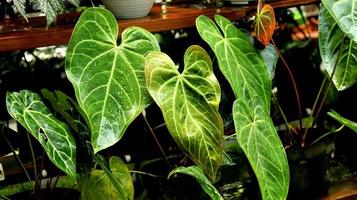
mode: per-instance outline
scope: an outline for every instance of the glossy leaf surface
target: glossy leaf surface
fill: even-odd
[[[274,10],[271,5],[267,4],[265,4],[262,8],[258,10],[255,21],[255,33],[257,38],[260,42],[266,46],[268,45],[273,35],[275,29],[276,23]]]
[[[322,1],[324,5],[335,20],[343,32],[352,40],[356,43],[357,43],[357,0],[322,0]]]
[[[254,99],[252,99],[253,108],[250,107],[244,102],[236,100],[233,107],[233,112],[237,135],[238,142],[245,153],[254,171],[258,180],[262,196],[264,200],[286,199],[289,186],[289,168],[285,151],[269,115],[261,105]]]
[[[254,97],[257,96],[266,110],[270,110],[271,84],[269,76],[268,68],[260,55],[251,45],[249,37],[237,28],[227,19],[216,14],[215,19],[217,25],[210,19],[204,15],[197,18],[196,23],[198,31],[201,36],[210,46],[214,52],[218,60],[219,66],[220,69],[230,84],[235,94],[236,98],[246,102]]]
[[[337,89],[341,91],[348,88],[354,84],[357,80],[357,44],[347,37],[345,35],[338,25],[335,20],[325,7],[322,6],[320,11],[319,20],[319,43],[321,56],[327,71],[331,77],[333,70],[336,64],[336,70],[333,79],[333,81]],[[337,61],[338,57],[340,59]]]
[[[76,96],[79,104],[87,116],[91,127],[93,148],[95,153],[115,144],[123,135],[128,126],[152,101],[145,87],[144,72],[144,56],[149,52],[155,50],[159,50],[159,46],[155,38],[150,32],[138,27],[127,28],[122,35],[122,42],[118,47],[117,43],[118,29],[116,18],[108,11],[101,8],[88,8],[81,16],[75,27],[71,40],[68,47],[68,53],[66,57],[66,72],[75,89]]]
[[[341,115],[334,111],[330,111],[332,112],[328,112],[328,115],[332,117],[334,119],[352,130],[357,133],[357,123],[350,120],[341,116]]]
[[[42,101],[39,95],[27,90],[23,90],[19,92],[8,93],[6,99],[7,109],[10,115],[23,126],[38,140],[46,152],[50,160],[60,169],[75,179],[76,171],[76,145],[73,137],[71,134],[68,126],[54,117]]]
[[[88,182],[85,183],[84,187],[84,191],[82,191],[83,199],[86,200],[109,199],[113,199],[113,200],[117,199],[130,200],[134,199],[134,188],[133,183],[130,172],[124,162],[118,157],[110,157],[109,164],[110,172],[112,177],[109,177],[107,172],[104,170],[93,170],[89,178]],[[113,183],[113,178],[115,179],[116,183]],[[119,184],[119,187],[115,186]]]
[[[236,102],[233,107],[234,122],[237,134],[238,142],[244,151],[256,175],[260,186],[263,199],[266,200],[285,199],[287,195],[289,184],[289,170],[285,152],[269,115],[270,111],[271,85],[271,78],[268,71],[269,69],[261,56],[254,48],[250,42],[249,38],[235,27],[230,21],[220,16],[214,17],[218,26],[207,17],[200,16],[195,23],[202,38],[208,43],[215,53],[219,64],[220,69],[228,80],[236,96]]]
[[[198,166],[202,167],[211,180],[215,180],[217,171],[222,161],[222,147],[221,143],[223,135],[223,123],[221,117],[218,112],[218,108],[220,100],[220,86],[213,72],[211,60],[205,51],[200,46],[191,46],[187,50],[184,56],[184,62],[185,66],[184,71],[180,74],[177,68],[171,59],[165,54],[158,52],[154,52],[149,54],[146,59],[145,72],[147,87],[152,97],[161,109],[168,129],[175,141],[189,156]]]
[[[179,167],[170,172],[169,177],[176,173],[180,173],[188,175],[196,179],[201,186],[204,191],[210,196],[212,200],[224,200],[224,199],[219,192],[212,184],[205,175],[200,167],[196,166],[191,166],[189,167]]]

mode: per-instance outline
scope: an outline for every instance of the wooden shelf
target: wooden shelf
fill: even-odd
[[[46,30],[45,25],[45,18],[41,17],[31,18],[28,24],[22,18],[17,20],[6,20],[0,22],[0,52],[28,49],[53,45],[67,44],[71,36],[73,29],[75,23],[79,17],[80,13],[72,13],[68,14],[64,14],[58,17],[57,23]],[[130,26],[140,26],[152,32],[158,32],[191,27],[195,26],[195,19],[200,15],[206,15],[210,17],[216,14],[220,14],[232,20],[237,20],[245,16],[249,13],[255,11],[255,5],[251,5],[246,7],[235,7],[213,8],[203,9],[181,6],[168,6],[166,15],[161,14],[161,7],[155,4],[149,16],[142,18],[126,20],[117,20],[121,31]],[[306,4],[319,3],[321,0],[276,0],[270,3],[274,8],[289,7]]]

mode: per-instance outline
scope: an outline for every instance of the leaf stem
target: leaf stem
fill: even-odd
[[[338,129],[330,131],[321,136],[312,142],[311,145],[312,145],[318,142],[322,139],[331,134],[336,133],[342,130],[345,126],[343,125],[338,128]]]
[[[130,170],[131,173],[140,174],[150,176],[156,178],[165,178],[162,176],[153,174],[145,172],[133,170]]]
[[[32,158],[33,162],[34,173],[35,181],[35,194],[36,192],[38,187],[38,183],[37,168],[36,160],[34,152],[32,145],[30,136],[28,132],[26,132],[28,142]]]
[[[293,75],[291,70],[289,66],[281,54],[274,41],[273,38],[271,40],[274,47],[277,52],[279,57],[282,61],[287,71],[292,85],[294,90],[297,106],[298,115],[299,119],[299,125],[298,129],[299,131],[302,127],[302,112],[300,98],[299,92],[297,88],[296,82]]]
[[[288,130],[290,138],[289,138],[290,140],[286,142],[289,143],[291,146],[292,144],[292,133],[290,127],[290,125],[283,110],[282,109],[275,96],[274,93],[272,95],[274,103],[276,104],[279,110],[279,112],[280,112],[286,126]]]
[[[156,136],[154,131],[148,121],[146,117],[146,113],[145,109],[142,113],[142,115],[151,135],[152,135],[161,153],[167,163],[172,170],[173,168],[173,166],[172,165],[168,159],[159,141]]]
[[[314,125],[316,122],[318,118],[323,106],[327,96],[330,88],[331,88],[333,82],[333,78],[337,68],[338,63],[340,59],[341,54],[344,41],[345,41],[345,37],[344,37],[341,42],[337,58],[336,59],[333,70],[329,78],[328,84],[325,90],[324,91],[323,96],[318,106],[317,111],[315,110],[316,106],[314,108],[313,106],[312,115],[316,115],[313,117],[313,121],[312,125]],[[301,141],[301,146],[305,146],[306,142],[306,137],[309,129],[308,127],[305,131]],[[316,102],[319,100],[320,96],[320,94],[317,95],[315,102]],[[324,86],[325,82],[325,80],[323,83]]]

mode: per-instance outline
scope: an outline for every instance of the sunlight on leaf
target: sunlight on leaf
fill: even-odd
[[[167,128],[176,142],[198,166],[202,167],[204,171],[211,180],[215,180],[218,168],[220,167],[222,160],[222,154],[223,122],[218,110],[221,92],[219,84],[213,73],[211,60],[205,50],[198,46],[194,45],[188,48],[184,56],[184,62],[185,66],[184,71],[180,74],[176,66],[170,58],[165,53],[155,52],[149,54],[146,59],[145,72],[147,87],[151,95],[162,111]]]

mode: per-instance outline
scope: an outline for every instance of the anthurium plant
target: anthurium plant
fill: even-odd
[[[211,59],[204,49],[196,45],[190,46],[184,54],[184,67],[181,73],[169,56],[161,52],[157,40],[150,32],[138,27],[131,27],[124,30],[121,36],[120,44],[117,43],[119,31],[115,17],[107,10],[100,8],[89,8],[82,14],[75,27],[69,44],[66,59],[66,74],[74,88],[77,102],[71,100],[83,118],[81,128],[67,117],[63,123],[51,113],[39,95],[27,90],[7,93],[7,109],[11,116],[27,129],[41,144],[52,162],[61,170],[83,184],[83,198],[91,199],[101,194],[101,198],[134,199],[134,194],[130,172],[123,161],[114,156],[107,162],[99,153],[115,144],[123,137],[128,126],[154,101],[161,110],[167,128],[176,143],[195,165],[188,167],[181,166],[173,170],[169,175],[180,173],[194,177],[201,185],[204,191],[213,199],[224,199],[214,185],[219,178],[219,170],[225,159],[223,147],[223,120],[218,110],[221,98],[221,87],[214,73]],[[251,36],[240,30],[227,19],[218,15],[213,20],[205,16],[197,17],[196,24],[199,34],[215,53],[219,68],[229,83],[235,96],[232,112],[235,127],[237,144],[242,148],[257,178],[260,187],[262,199],[267,200],[287,199],[289,185],[289,168],[286,154],[270,115],[272,92],[272,83],[276,61],[279,53],[271,39],[275,26],[274,9],[259,1],[255,26],[255,35],[267,49],[258,51],[254,46]],[[324,0],[320,15],[320,42],[321,54],[330,77],[330,86],[332,82],[340,90],[346,89],[356,82],[357,78],[356,62],[354,53],[356,45],[353,30],[357,16],[357,6],[349,0],[343,1]],[[88,172],[81,171],[76,162],[78,143],[73,136],[76,129],[80,132],[90,132],[90,147],[92,160],[100,165],[101,169],[94,169]],[[346,124],[345,119],[333,113],[332,116]],[[312,112],[315,118],[319,115],[320,107]],[[324,100],[326,92],[316,98]],[[82,182],[83,173],[90,174]],[[348,9],[337,4],[348,5]],[[356,127],[348,121],[349,126]],[[295,95],[299,96],[295,87]]]

